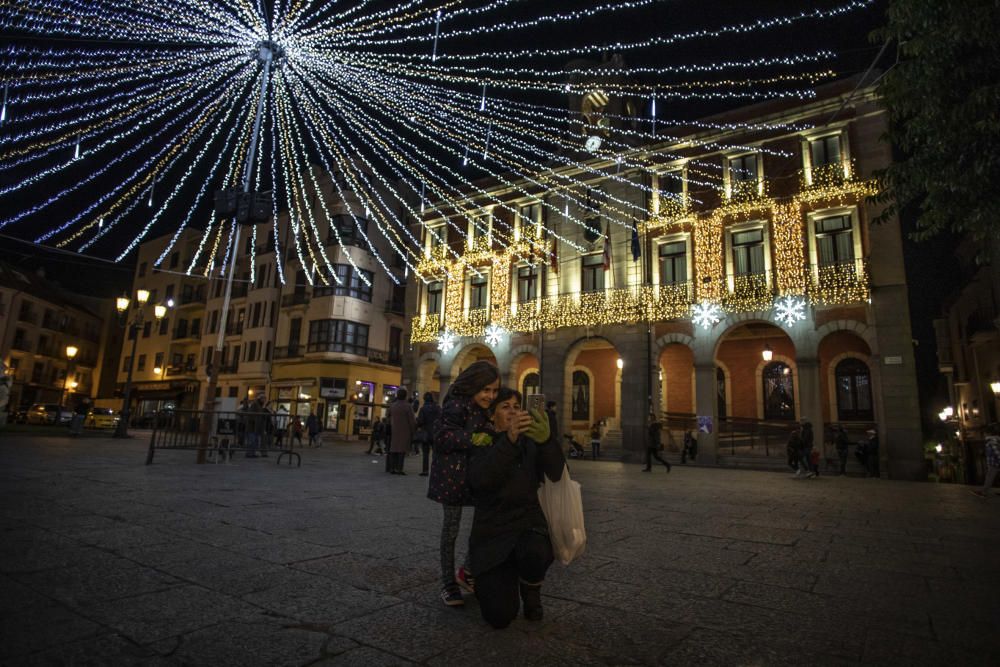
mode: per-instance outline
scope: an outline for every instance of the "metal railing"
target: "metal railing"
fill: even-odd
[[[794,421],[773,421],[741,417],[720,417],[718,421],[719,452],[724,454],[745,456],[780,457],[785,455],[785,448],[792,432],[799,424]]]
[[[283,346],[274,348],[273,358],[275,360],[299,358],[303,356],[305,352],[306,346],[302,345],[298,345],[294,346]]]
[[[402,359],[400,351],[388,351],[369,348],[368,351],[368,359],[372,362],[396,366],[402,366]]]
[[[281,300],[281,306],[286,307],[308,304],[311,298],[310,294],[306,292],[296,292],[294,293],[282,295]]]
[[[281,451],[276,462],[280,464],[283,456],[288,455],[289,466],[295,456],[301,467],[301,456],[296,452],[291,451],[291,437],[284,437],[279,447],[275,437],[279,425],[273,413],[257,411],[224,411],[170,410],[155,413],[152,417],[150,442],[146,462],[147,466],[152,463],[156,450],[206,450],[214,453],[216,463],[234,451]],[[207,439],[201,429],[207,420]],[[255,434],[257,442],[251,442],[247,434]],[[288,428],[288,417],[284,416],[284,429]]]

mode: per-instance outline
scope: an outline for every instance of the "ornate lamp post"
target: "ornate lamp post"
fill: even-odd
[[[76,388],[77,383],[71,379],[75,371],[75,366],[74,361],[79,352],[79,348],[74,345],[67,345],[65,348],[65,354],[68,361],[66,375],[64,381],[64,388],[63,395],[60,400],[59,414],[57,418],[61,423],[61,414],[63,405],[68,398],[71,390]]]
[[[127,297],[123,296],[116,299],[116,307],[121,318],[127,320],[130,306],[134,306],[135,314],[132,320],[128,324],[128,334],[132,339],[131,353],[129,359],[122,409],[114,435],[117,438],[125,438],[129,436],[127,430],[130,417],[130,400],[131,386],[139,332],[144,323],[144,306],[148,301],[150,294],[147,290],[141,289],[136,291],[135,304]],[[157,322],[165,316],[167,310],[165,306],[158,304],[154,307],[154,316]]]

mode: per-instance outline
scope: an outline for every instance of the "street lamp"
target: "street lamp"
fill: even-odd
[[[132,339],[131,354],[129,358],[121,414],[115,430],[114,437],[119,438],[128,438],[127,428],[130,417],[130,396],[139,332],[144,323],[144,306],[148,302],[150,294],[149,290],[139,289],[136,293],[135,315],[127,325],[127,330]],[[116,308],[122,321],[127,321],[131,300],[127,297],[123,296],[116,299]],[[158,303],[154,308],[154,317],[158,323],[166,314],[167,308]]]
[[[991,390],[995,397],[1000,397],[1000,380],[993,380],[990,384]]]
[[[765,343],[765,345],[762,351],[762,359],[766,362],[770,362],[773,358],[773,351],[769,344]]]
[[[617,358],[616,363],[616,365],[619,370],[623,369],[624,363],[623,359],[621,358]]]
[[[77,383],[71,381],[72,374],[76,371],[74,361],[79,351],[79,347],[72,345],[65,346],[65,354],[68,360],[66,375],[64,382],[64,394],[60,401],[59,414],[58,420],[61,421],[61,413],[64,402],[66,403],[71,389],[75,389]]]

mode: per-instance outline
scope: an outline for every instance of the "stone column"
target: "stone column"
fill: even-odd
[[[712,433],[696,432],[698,450],[697,459],[698,463],[713,465],[718,463],[718,433],[719,427],[717,409],[717,391],[716,368],[714,360],[710,363],[695,363],[695,411],[698,417],[711,417],[713,426]]]
[[[822,442],[823,434],[822,400],[821,402],[819,363],[817,359],[806,358],[808,359],[796,359],[799,388],[799,412],[800,418],[808,419],[812,424],[817,445]]]
[[[641,330],[619,342],[618,353],[623,362],[620,402],[620,427],[622,434],[622,449],[637,457],[645,450],[647,437],[646,429],[647,417],[649,410],[647,376],[649,372],[646,339],[646,328],[642,325]],[[615,388],[596,388],[600,391],[613,391]]]

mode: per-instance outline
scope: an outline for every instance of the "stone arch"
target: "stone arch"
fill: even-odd
[[[668,333],[655,340],[656,349],[657,353],[662,352],[662,349],[668,345],[676,343],[684,345],[694,350],[695,344],[695,339],[688,335],[681,333]]]
[[[855,320],[841,319],[829,322],[818,328],[815,332],[815,337],[818,345],[825,337],[834,332],[839,331],[847,331],[853,333],[862,339],[867,345],[872,355],[877,355],[877,337],[876,339],[874,328],[862,322]]]
[[[523,344],[511,349],[508,356],[509,360],[509,368],[504,378],[506,383],[521,391],[521,383],[525,374],[524,372],[518,373],[518,368],[523,357],[530,355],[540,362],[541,357],[539,352],[537,346],[530,344]]]
[[[616,355],[621,356],[619,348],[611,338],[604,336],[580,337],[567,346],[563,362],[563,404],[561,408],[562,424],[565,424],[564,430],[569,431],[572,424],[572,376],[574,371],[581,370],[587,372],[590,382],[590,396],[588,434],[590,425],[600,417],[610,415],[599,415],[599,409],[597,403],[600,378],[595,375],[592,369],[578,363],[580,353],[584,351],[584,347],[589,343],[602,342],[612,349]],[[618,386],[614,387],[612,416],[617,421],[621,414],[621,404]],[[605,380],[609,382],[614,381],[614,385],[621,385],[617,380],[620,376],[620,372],[616,367],[609,378]],[[582,437],[590,436],[582,433]]]
[[[719,347],[728,334],[742,325],[753,323],[761,323],[770,325],[782,331],[798,349],[801,337],[798,332],[774,320],[769,311],[752,311],[754,312],[736,313],[729,316],[714,326],[712,331],[717,332],[712,343],[711,357],[710,361],[718,355]]]
[[[449,371],[454,375],[462,368],[468,365],[466,362],[473,352],[482,351],[487,351],[496,365],[497,361],[497,355],[489,346],[480,341],[475,341],[462,346],[454,355]]]

